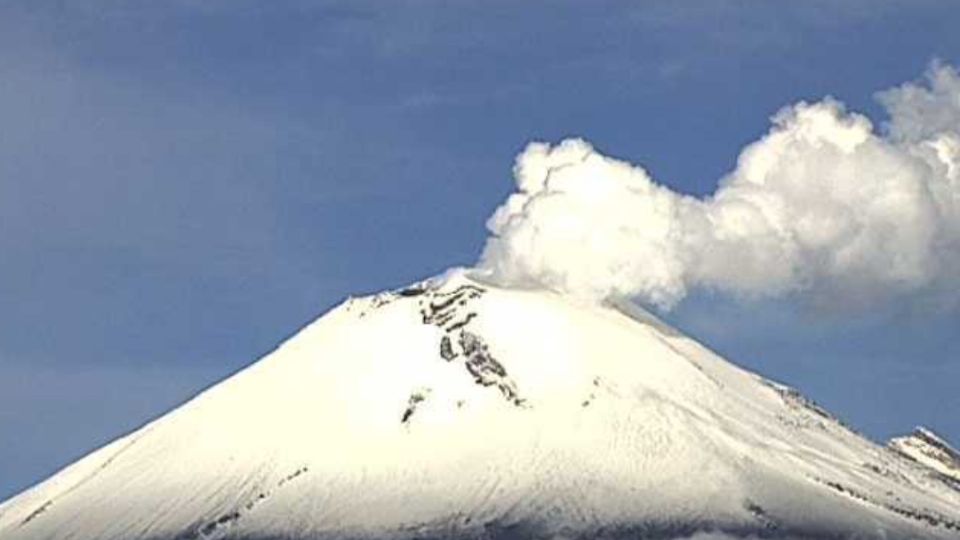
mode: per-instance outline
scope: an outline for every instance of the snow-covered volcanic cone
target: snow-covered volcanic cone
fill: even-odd
[[[165,416],[95,452],[0,507],[0,538],[95,540],[237,538],[676,538],[703,531],[770,538],[960,538],[960,480],[949,448],[924,453],[926,465],[906,451],[883,448],[854,433],[793,390],[736,367],[638,308],[578,305],[550,292],[498,289],[459,272],[402,290],[349,300],[310,325],[271,354]]]

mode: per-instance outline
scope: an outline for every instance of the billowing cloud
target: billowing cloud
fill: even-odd
[[[642,167],[603,155],[582,139],[568,139],[556,145],[532,143],[518,156],[514,171],[518,191],[499,207],[487,223],[491,232],[478,267],[500,283],[523,286],[543,286],[591,301],[630,296],[668,308],[697,287],[748,297],[799,296],[823,306],[864,307],[908,295],[957,288],[960,281],[960,77],[954,68],[934,62],[922,83],[909,83],[878,95],[891,117],[883,129],[876,129],[867,117],[850,111],[834,99],[790,105],[774,115],[769,133],[742,150],[735,169],[720,181],[714,194],[704,198],[688,197],[656,182]]]

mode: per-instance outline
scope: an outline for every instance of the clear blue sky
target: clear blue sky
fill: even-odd
[[[919,1],[697,2],[237,2],[186,1],[4,2],[0,10],[0,499],[20,490],[116,436],[135,428],[252,361],[345,296],[392,287],[477,259],[485,237],[484,220],[512,188],[510,170],[514,156],[529,140],[584,135],[605,153],[642,164],[677,191],[705,195],[734,164],[739,148],[768,130],[769,116],[788,103],[831,95],[882,122],[873,92],[919,77],[932,58],[960,63],[960,3]],[[743,304],[700,294],[665,317],[740,364],[797,387],[878,441],[923,423],[960,443],[960,314],[890,311],[857,318],[804,314],[788,303]]]

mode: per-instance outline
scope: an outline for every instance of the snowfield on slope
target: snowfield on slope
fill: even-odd
[[[943,448],[910,454],[916,443],[887,449],[863,438],[797,392],[731,364],[634,305],[580,305],[548,291],[498,289],[461,270],[399,290],[347,301],[315,321],[266,357],[157,420],[83,458],[42,483],[0,505],[0,539],[181,540],[216,538],[710,538],[720,536],[773,538],[960,538],[960,480],[943,472]]]

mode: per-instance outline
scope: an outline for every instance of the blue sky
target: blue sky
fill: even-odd
[[[960,64],[960,5],[952,2],[644,2],[194,2],[5,2],[0,9],[0,498],[13,494],[105,442],[144,423],[251,361],[346,296],[397,286],[477,259],[485,238],[484,221],[513,187],[509,170],[526,142],[585,135],[603,152],[643,165],[674,190],[696,195],[710,194],[744,145],[767,131],[770,116],[787,103],[831,95],[882,122],[874,92],[920,77],[932,58]],[[664,317],[743,365],[798,387],[867,435],[880,440],[923,423],[960,443],[960,314],[890,308],[864,316],[814,315],[786,302],[743,303],[700,293]]]

